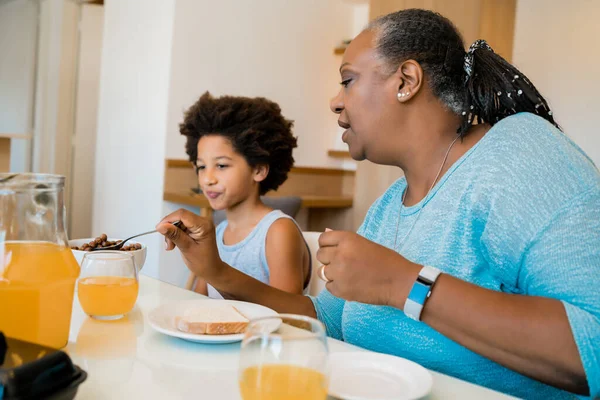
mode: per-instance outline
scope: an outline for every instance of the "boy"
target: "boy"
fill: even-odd
[[[264,98],[253,98],[226,96],[214,98],[207,92],[187,110],[180,128],[181,134],[187,137],[186,148],[190,161],[196,165],[200,187],[214,210],[225,210],[226,220],[216,227],[216,238],[219,255],[224,262],[261,281],[281,290],[301,294],[307,290],[311,275],[310,252],[299,228],[294,220],[280,211],[271,209],[262,202],[260,196],[271,190],[275,190],[287,179],[287,175],[293,164],[292,150],[297,146],[297,140],[291,133],[292,122],[283,118],[279,105]],[[222,298],[221,294],[198,276],[193,290],[214,298]]]

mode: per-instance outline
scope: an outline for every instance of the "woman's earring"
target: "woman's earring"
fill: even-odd
[[[397,97],[399,101],[405,97],[409,96],[410,95],[410,91],[409,91],[406,93],[398,92]]]

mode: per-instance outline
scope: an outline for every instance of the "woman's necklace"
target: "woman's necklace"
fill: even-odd
[[[399,244],[403,245],[405,241],[412,231],[418,220],[424,207],[427,202],[427,199],[431,191],[437,182],[439,178],[451,150],[453,146],[460,136],[457,136],[452,142],[448,148],[444,157],[443,161],[437,174],[431,186],[423,200],[423,204],[420,208],[416,217],[413,223],[408,231],[404,236]],[[408,190],[408,181],[401,200],[401,206],[399,210],[397,223],[395,236],[394,249],[400,252],[401,249],[397,249],[398,241],[398,235],[399,225],[401,218],[402,207],[404,203],[405,197]]]

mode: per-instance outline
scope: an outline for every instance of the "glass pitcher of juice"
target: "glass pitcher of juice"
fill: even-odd
[[[65,180],[63,176],[43,174],[16,174],[0,173],[0,330],[7,336],[56,348],[64,347],[68,341],[75,282],[79,274],[80,268],[68,245],[65,226],[64,185]]]

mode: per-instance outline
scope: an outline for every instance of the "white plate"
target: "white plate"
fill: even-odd
[[[366,352],[344,352],[330,354],[329,361],[331,369],[329,395],[346,400],[401,400],[418,399],[427,395],[431,390],[433,382],[432,376],[428,370],[413,362],[402,358],[378,353]]]
[[[229,300],[202,299],[182,301],[162,305],[151,311],[148,316],[150,326],[159,332],[167,335],[199,343],[231,343],[241,341],[244,334],[218,335],[207,335],[187,333],[178,330],[175,325],[175,317],[183,315],[185,310],[201,303],[202,307],[212,303],[216,306],[220,306],[224,304],[230,304],[235,307],[247,318],[251,320],[256,318],[274,316],[278,315],[276,312],[269,308],[256,304],[239,301]]]

